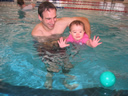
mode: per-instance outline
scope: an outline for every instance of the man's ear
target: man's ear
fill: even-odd
[[[38,16],[39,20],[42,21],[42,16],[41,18],[39,14]]]

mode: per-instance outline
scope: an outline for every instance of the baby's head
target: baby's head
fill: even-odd
[[[24,3],[25,5],[24,0],[17,0],[17,4],[20,6],[24,5]]]
[[[75,20],[71,22],[69,26],[70,31],[71,31],[71,27],[74,25],[83,27],[83,30],[85,30],[85,27],[83,22],[79,20]]]
[[[73,37],[75,40],[79,40],[83,38],[85,31],[85,27],[83,22],[79,20],[74,20],[76,21],[71,22],[70,26],[69,24],[70,33]]]

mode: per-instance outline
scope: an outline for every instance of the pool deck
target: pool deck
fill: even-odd
[[[75,9],[88,10],[103,11],[109,11],[113,12],[111,11],[116,12],[123,12],[127,13],[128,11],[128,5],[127,7],[128,4],[127,4],[120,2],[111,2],[103,1],[105,2],[101,1],[98,2],[94,1],[65,1],[67,2],[63,1],[51,1],[49,2],[53,2],[57,8],[71,9]]]
[[[101,88],[95,88],[97,87],[93,88],[82,89],[75,91],[70,91],[56,90],[40,89],[35,89],[24,86],[14,86],[7,83],[1,82],[0,80],[0,86],[1,84],[0,90],[0,94],[1,93],[6,95],[3,95],[2,96],[128,96],[128,90],[121,90],[115,91],[117,90],[111,90],[103,88],[99,87]],[[5,87],[2,87],[3,86]]]
[[[68,9],[73,9],[88,10],[103,11],[117,12],[121,12],[128,13],[128,2],[123,1],[119,0],[85,0],[87,1],[83,0],[49,0],[49,2],[52,2],[57,8]],[[9,2],[5,1],[7,2],[0,1],[0,6],[7,6],[14,7],[18,7],[18,4],[17,6],[16,1],[12,2]],[[41,2],[45,0],[31,0],[33,1],[29,0],[26,0],[26,3],[30,3],[31,2],[36,4],[36,7],[38,7]]]

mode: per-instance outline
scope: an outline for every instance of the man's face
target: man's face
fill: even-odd
[[[57,16],[56,15],[56,10],[54,9],[48,9],[50,10],[46,10],[41,14],[43,15],[42,22],[46,30],[52,30],[54,28]]]

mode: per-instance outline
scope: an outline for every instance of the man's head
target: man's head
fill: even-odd
[[[17,0],[17,4],[21,6],[25,4],[24,1],[25,0]]]
[[[43,17],[43,12],[46,11],[50,11],[48,10],[53,9],[57,11],[56,7],[51,3],[46,1],[46,2],[41,3],[38,8],[38,13],[42,19]]]
[[[74,20],[76,21],[71,22],[70,26],[69,24],[70,33],[73,37],[75,40],[79,40],[83,38],[85,31],[85,27],[83,22],[78,20]]]
[[[56,8],[52,3],[48,2],[44,2],[41,4],[40,5],[38,9],[38,12],[39,16],[38,14],[39,19],[42,23],[45,30],[52,30],[53,29],[56,22],[56,17],[57,19],[56,13],[57,9]]]

